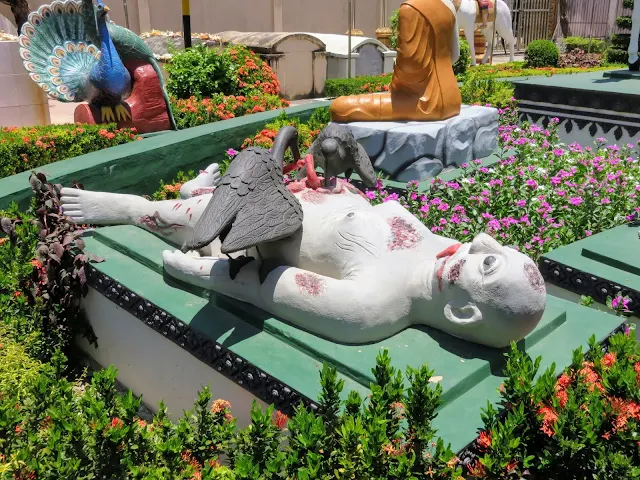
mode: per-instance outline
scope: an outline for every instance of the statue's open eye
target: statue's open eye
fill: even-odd
[[[492,255],[487,255],[484,259],[481,266],[482,272],[486,275],[493,273],[500,265],[500,261],[497,257]]]

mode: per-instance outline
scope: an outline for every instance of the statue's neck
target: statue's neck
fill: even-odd
[[[434,297],[434,290],[433,279],[435,275],[435,263],[433,259],[429,258],[425,258],[424,260],[417,263],[412,275],[408,280],[409,284],[409,290],[411,293],[412,303],[411,314],[413,323],[420,324],[424,324],[424,314],[432,309],[437,301]]]
[[[103,62],[104,62],[112,66],[114,61],[113,54],[115,49],[108,30],[106,21],[105,17],[98,18],[98,29],[101,41],[101,54]]]

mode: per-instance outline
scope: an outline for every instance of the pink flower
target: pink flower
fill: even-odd
[[[582,204],[583,202],[583,201],[582,197],[573,197],[569,199],[569,203],[575,206],[578,206]]]

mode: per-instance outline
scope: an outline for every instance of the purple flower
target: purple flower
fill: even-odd
[[[538,186],[537,182],[533,179],[528,179],[526,183],[527,185],[533,188],[537,188]]]
[[[384,198],[384,202],[393,201],[397,201],[399,197],[400,196],[396,193],[393,193]]]
[[[365,194],[368,198],[372,200],[376,198],[376,193],[374,191],[368,190],[367,190]]]
[[[233,157],[237,155],[238,153],[235,149],[231,148],[227,150],[226,153],[228,156]]]
[[[575,206],[578,206],[582,204],[583,202],[583,201],[582,197],[572,197],[569,199],[569,203]]]
[[[525,207],[527,203],[525,200],[518,200],[517,202],[516,200],[516,205],[521,208]]]
[[[585,230],[585,236],[589,237],[590,236],[592,235],[592,231],[588,230]]]

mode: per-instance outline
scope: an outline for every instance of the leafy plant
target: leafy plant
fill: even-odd
[[[550,66],[554,67],[558,65],[560,53],[556,44],[549,40],[534,40],[526,46],[525,55],[525,61],[528,67],[545,67]]]
[[[608,48],[605,52],[604,58],[604,62],[608,64],[626,64],[628,61],[628,53],[626,49],[614,48]]]
[[[630,16],[620,16],[616,18],[616,22],[615,22],[617,27],[623,30],[631,30],[632,26],[632,20]]]
[[[607,45],[605,40],[575,36],[571,36],[563,39],[563,43],[565,46],[568,53],[574,50],[580,50],[584,52],[597,53],[603,53],[605,50]]]
[[[55,125],[28,127],[10,127],[0,128],[0,178],[15,174],[58,161],[141,139],[136,133],[136,129],[117,129],[115,124],[103,125],[79,125]]]
[[[471,71],[464,82],[460,89],[463,104],[479,104],[483,105],[488,104],[500,108],[507,106],[511,104],[514,92],[513,87],[510,83],[493,79],[495,78],[488,77],[474,71]]]
[[[226,96],[278,95],[280,91],[278,79],[271,68],[254,53],[242,46],[230,46],[223,49],[209,48],[203,44],[173,54],[171,61],[165,66],[169,76],[167,83],[167,92],[178,99],[188,99],[192,97],[199,99],[210,98],[217,95]]]
[[[602,55],[595,53],[587,53],[580,49],[574,49],[560,56],[559,67],[563,68],[572,67],[586,67],[588,68],[600,66],[602,59]]]

